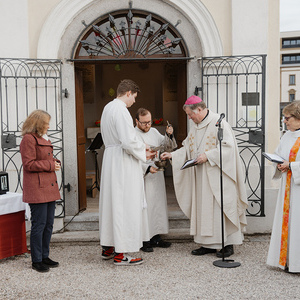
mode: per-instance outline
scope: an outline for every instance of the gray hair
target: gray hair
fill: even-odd
[[[285,114],[289,114],[299,120],[300,120],[300,101],[293,101],[293,102],[284,107],[282,113]]]
[[[183,110],[187,110],[186,109],[188,106],[191,110],[195,110],[197,107],[201,107],[199,108],[203,109],[207,108],[205,103],[206,102],[202,101],[201,102],[189,105],[184,104],[183,106]]]

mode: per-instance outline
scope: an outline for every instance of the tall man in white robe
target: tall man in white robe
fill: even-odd
[[[142,172],[141,162],[145,162],[152,157],[146,154],[146,145],[138,139],[133,124],[132,118],[127,108],[131,106],[135,101],[139,89],[135,82],[127,79],[120,82],[117,91],[117,98],[107,104],[104,109],[101,118],[101,132],[105,147],[103,159],[100,187],[99,214],[99,224],[100,242],[103,248],[102,255],[102,259],[107,259],[114,258],[114,265],[137,265],[144,261],[140,258],[133,258],[124,254],[128,252],[137,252],[141,247],[143,241],[149,237],[149,231],[147,221],[147,216],[144,192],[143,171]]]
[[[233,131],[229,124],[225,120],[221,124],[223,129],[222,152],[224,221],[224,250],[222,246],[221,205],[220,178],[220,161],[219,142],[217,136],[218,129],[216,125],[219,115],[208,110],[202,99],[196,96],[191,96],[185,103],[183,108],[189,118],[193,121],[188,136],[183,142],[183,147],[171,153],[162,153],[162,159],[172,158],[173,175],[175,191],[178,202],[182,210],[190,219],[190,234],[194,236],[194,241],[200,245],[200,248],[192,251],[192,255],[204,255],[208,253],[217,253],[217,257],[222,257],[224,252],[224,258],[234,254],[233,245],[241,244],[243,240],[242,230],[246,225],[246,220],[245,211],[247,207],[247,199],[244,182],[244,176],[237,145]],[[187,159],[196,159],[196,166],[182,170],[179,170]],[[217,248],[222,250],[217,252]]]
[[[166,248],[170,247],[171,243],[163,240],[159,234],[167,234],[169,230],[167,200],[164,173],[160,171],[156,168],[153,160],[148,160],[146,163],[142,163],[144,174],[145,191],[146,195],[148,220],[149,224],[150,241],[144,241],[141,250],[145,252],[153,252],[153,247],[157,247]],[[152,117],[150,111],[144,108],[139,108],[136,114],[136,129],[138,137],[145,143],[151,147],[171,148],[169,150],[174,150],[177,146],[173,133],[173,128],[171,125],[167,126],[165,135],[163,135],[155,128],[151,127],[152,121]]]

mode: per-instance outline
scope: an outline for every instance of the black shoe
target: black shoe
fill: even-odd
[[[147,242],[143,242],[143,247],[140,248],[140,250],[142,250],[144,252],[153,252],[153,248],[152,248],[150,243],[148,240]]]
[[[197,255],[199,256],[211,253],[216,253],[216,249],[213,249],[202,247],[199,248],[191,251],[192,256],[193,255]]]
[[[39,272],[47,272],[49,271],[49,267],[45,265],[41,262],[38,262],[34,263],[33,261],[32,265],[32,269],[33,269]]]
[[[284,272],[289,273],[290,273],[289,270],[288,266],[285,266]]]
[[[159,234],[158,234],[154,236],[150,239],[150,244],[152,247],[156,247],[167,248],[171,246],[171,243],[166,241],[162,240]]]
[[[46,266],[50,268],[58,267],[59,265],[59,263],[54,261],[49,258],[44,258],[42,261],[42,263]]]
[[[152,247],[156,247],[167,248],[171,246],[171,243],[163,240],[161,239],[162,240],[154,241],[150,241],[150,243]]]
[[[234,254],[234,252],[233,245],[228,245],[224,247],[224,257],[228,257]],[[223,254],[222,250],[221,250],[217,252],[216,256],[220,258],[223,258]]]

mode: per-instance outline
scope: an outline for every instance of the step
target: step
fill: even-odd
[[[169,211],[168,216],[169,214],[169,226],[170,230],[173,229],[188,229],[189,231],[190,225],[190,220],[185,216],[181,210],[172,210],[174,211]]]
[[[99,243],[100,245],[99,238],[99,232],[97,231],[86,231],[80,230],[82,231],[67,231],[60,233],[56,233],[52,235],[51,240],[51,244],[62,244],[60,243],[74,244],[78,245],[82,243],[84,244],[87,243]]]
[[[66,226],[65,231],[98,231],[99,229],[99,214],[97,213],[86,213],[84,212],[74,217],[72,216],[66,216],[64,219],[64,225]]]
[[[66,231],[61,233],[57,233],[53,234],[51,240],[51,244],[60,244],[64,243],[71,244],[77,244],[96,243],[100,243],[99,235],[99,231],[85,231],[82,230],[78,231]],[[189,242],[193,240],[193,237],[189,235],[189,229],[170,229],[169,233],[165,235],[161,235],[163,239],[172,242]]]
[[[74,217],[72,216],[66,216],[64,219],[64,225],[66,226],[65,231],[98,231],[99,227],[98,217],[98,213],[92,212],[94,213],[88,213],[84,212]],[[190,225],[189,220],[180,210],[169,210],[169,226],[170,230],[173,229],[183,229],[181,228],[189,229]]]
[[[169,229],[169,233],[164,235],[161,235],[162,239],[167,240],[173,242],[189,242],[193,241],[193,236],[190,235],[190,231],[189,228],[178,228],[174,229]]]

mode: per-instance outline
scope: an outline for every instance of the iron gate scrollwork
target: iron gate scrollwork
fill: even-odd
[[[60,189],[61,199],[56,202],[55,217],[64,217],[65,210],[64,205],[63,146],[62,98],[61,77],[61,60],[55,60],[12,59],[0,59],[0,94],[1,116],[1,143],[2,169],[9,173],[9,184],[11,192],[22,192],[22,181],[23,177],[21,157],[19,151],[19,146],[22,138],[21,133],[23,123],[27,116],[35,109],[42,109],[47,111],[51,116],[50,127],[48,131],[48,135],[54,147],[54,156],[63,162],[61,172],[57,172],[57,177]]]
[[[245,180],[249,205],[247,211],[247,216],[257,216],[261,217],[265,216],[264,209],[264,160],[261,153],[265,150],[265,75],[266,55],[249,55],[246,56],[203,57],[201,62],[202,66],[202,96],[211,110],[220,113],[225,113],[226,119],[232,127],[235,133],[245,173]]]
[[[89,56],[90,57],[136,58],[163,57],[183,57],[187,51],[182,38],[177,31],[176,27],[179,23],[173,26],[166,22],[161,17],[150,14],[143,11],[133,10],[127,11],[119,11],[111,14],[89,27],[83,22],[88,29],[81,40],[75,55],[76,58]]]

